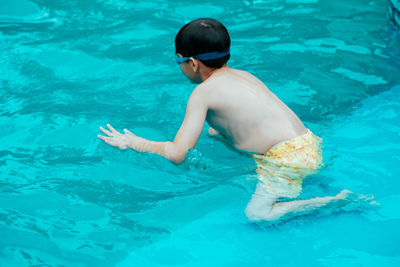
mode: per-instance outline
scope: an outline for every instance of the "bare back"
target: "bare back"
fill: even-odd
[[[208,109],[206,119],[210,126],[218,131],[233,145],[238,149],[253,152],[264,153],[279,142],[287,140],[305,133],[306,129],[301,121],[292,110],[291,110],[256,77],[247,72],[226,67],[211,76],[200,85],[196,90],[204,90],[205,101],[208,105]]]

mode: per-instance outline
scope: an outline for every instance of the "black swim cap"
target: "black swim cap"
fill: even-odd
[[[225,53],[229,51],[230,47],[230,37],[228,32],[224,25],[215,19],[207,18],[199,18],[183,26],[176,36],[175,43],[176,53],[180,53],[184,57],[189,57],[201,54],[215,52]],[[220,68],[229,60],[230,54],[219,58],[208,60],[200,60],[205,65],[212,68]]]

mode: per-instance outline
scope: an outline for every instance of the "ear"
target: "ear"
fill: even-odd
[[[188,58],[190,59],[190,62],[189,63],[193,71],[196,72],[199,70],[199,66],[200,64],[199,60],[192,57]]]

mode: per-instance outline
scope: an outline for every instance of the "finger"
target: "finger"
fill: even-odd
[[[105,142],[110,145],[114,146],[115,145],[115,141],[112,139],[109,138],[105,139]]]
[[[131,135],[135,135],[127,129],[124,129],[124,132]]]
[[[116,133],[120,133],[118,131],[113,128],[110,124],[107,124],[107,127],[112,131],[110,132]]]
[[[109,131],[100,126],[100,130],[107,135],[110,136],[113,134]]]
[[[112,138],[99,135],[98,136],[99,138],[104,141],[108,144],[114,146],[115,146],[115,140],[112,139]]]
[[[101,135],[97,135],[98,138],[102,140],[106,141],[108,137],[103,136]]]

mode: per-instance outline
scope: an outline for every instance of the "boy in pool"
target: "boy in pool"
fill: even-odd
[[[230,68],[226,64],[230,57],[230,37],[226,28],[215,19],[197,19],[183,26],[178,33],[175,40],[177,62],[185,76],[193,83],[199,84],[193,91],[188,101],[184,120],[173,142],[157,142],[144,139],[124,128],[124,134],[115,130],[111,125],[107,124],[109,131],[100,126],[101,131],[108,136],[97,135],[109,145],[124,149],[130,148],[140,152],[151,152],[162,156],[178,164],[183,162],[189,149],[194,147],[202,131],[205,121],[210,124],[209,135],[221,135],[230,144],[237,149],[249,152],[256,163],[259,182],[244,212],[251,221],[271,221],[301,214],[326,206],[341,206],[349,202],[350,191],[342,190],[338,195],[302,200],[277,202],[281,197],[294,198],[301,194],[302,182],[305,177],[318,171],[322,164],[321,139],[306,128],[293,111],[287,106],[259,80],[248,72]]]

